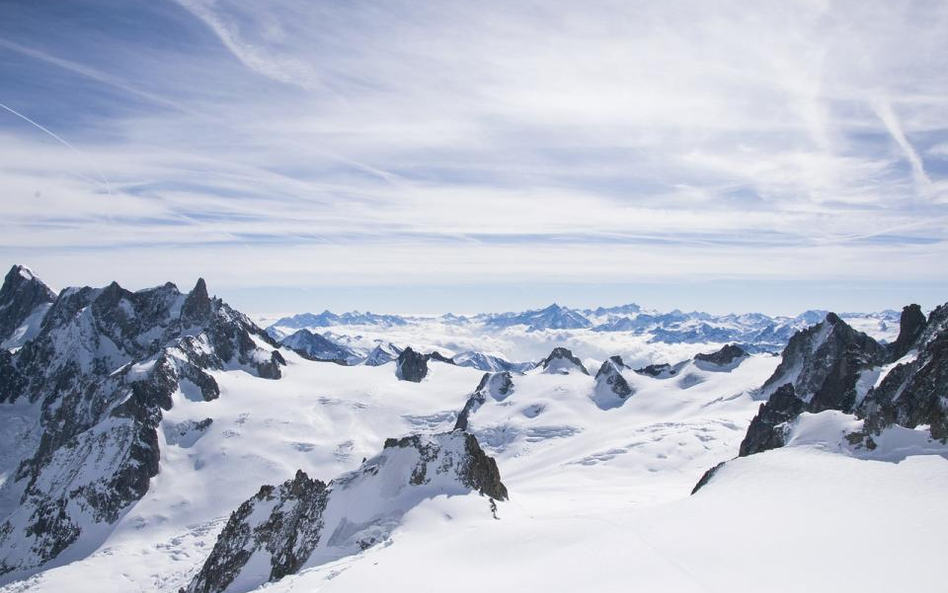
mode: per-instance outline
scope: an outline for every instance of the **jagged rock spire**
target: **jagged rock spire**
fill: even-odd
[[[211,302],[204,278],[199,278],[195,286],[188,295],[182,308],[182,317],[190,319],[198,320],[206,318],[211,312]]]

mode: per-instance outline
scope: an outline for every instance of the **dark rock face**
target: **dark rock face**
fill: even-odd
[[[823,322],[799,332],[792,337],[784,351],[782,361],[772,376],[764,384],[761,391],[765,394],[772,393],[785,383],[792,383],[797,397],[807,403],[806,411],[840,410],[846,412],[852,412],[856,402],[856,382],[862,371],[884,363],[888,356],[885,348],[870,337],[853,329],[833,313],[829,313]]]
[[[463,439],[463,446],[461,458],[455,462],[457,477],[462,485],[481,494],[497,500],[508,500],[508,492],[501,480],[499,471],[495,460],[485,454],[474,435],[459,432]],[[424,482],[429,462],[437,459],[439,453],[445,448],[444,435],[435,435],[434,439],[417,435],[413,435],[399,439],[387,439],[383,448],[412,448],[418,451],[420,459],[412,472],[411,483],[418,486]]]
[[[444,363],[454,365],[456,364],[453,358],[446,357],[437,351],[433,351],[428,355],[430,360]]]
[[[210,555],[187,589],[194,593],[217,593],[227,588],[239,574],[255,551],[264,550],[270,554],[270,568],[269,581],[275,581],[300,569],[320,540],[323,523],[322,516],[328,502],[329,492],[325,483],[313,480],[299,469],[295,477],[276,488],[265,484],[255,496],[243,503],[230,517]],[[251,521],[251,515],[261,516],[263,520]]]
[[[505,399],[513,391],[513,382],[511,373],[506,372],[488,373],[484,374],[475,390],[466,403],[464,407],[458,415],[454,430],[468,430],[470,416],[478,410],[487,400],[488,395],[497,401]]]
[[[710,482],[711,480],[719,470],[725,466],[726,462],[721,462],[705,472],[696,484],[690,494],[693,495]]]
[[[0,575],[26,575],[45,565],[83,537],[83,525],[115,523],[125,508],[142,497],[159,468],[160,447],[157,429],[177,390],[195,390],[204,401],[219,397],[219,387],[207,370],[239,368],[262,377],[279,378],[282,359],[275,350],[265,359],[257,341],[275,346],[269,337],[242,315],[217,299],[211,299],[202,280],[189,295],[182,295],[173,284],[131,293],[115,283],[101,289],[83,288],[63,290],[46,312],[40,332],[13,354],[6,352],[0,357],[0,400],[38,402],[41,436],[35,450],[22,459],[11,477],[2,487],[22,492],[19,508],[0,524]],[[30,552],[11,554],[12,549]]]
[[[494,460],[485,454],[473,435],[456,431],[433,435],[416,435],[387,440],[380,454],[364,462],[358,470],[342,475],[328,484],[309,479],[302,471],[278,488],[266,485],[232,514],[206,562],[187,588],[187,593],[218,593],[227,589],[240,576],[244,592],[298,571],[317,550],[332,558],[355,554],[387,539],[405,512],[421,500],[443,494],[466,494],[475,491],[490,498],[491,509],[496,510],[495,500],[506,500],[508,495]],[[251,556],[261,552],[269,553],[270,569],[268,576],[242,574]],[[383,487],[396,493],[379,499],[376,492]]]
[[[746,456],[768,450],[781,447],[785,444],[785,440],[787,423],[792,421],[805,410],[806,404],[800,399],[796,395],[792,384],[784,384],[772,395],[769,401],[761,405],[757,415],[751,422],[746,435],[740,446],[740,456]]]
[[[547,372],[565,374],[573,370],[577,370],[585,374],[590,375],[580,360],[572,354],[570,350],[562,347],[558,347],[553,349],[550,355],[541,362],[540,366]]]
[[[406,347],[406,349],[399,354],[396,365],[396,377],[400,380],[418,383],[424,379],[428,372],[428,365],[427,367],[428,356],[414,351],[411,347]]]
[[[634,370],[638,374],[657,378],[677,375],[677,371],[669,363],[662,363],[658,364],[654,364]]]
[[[927,324],[927,320],[921,310],[920,306],[916,304],[912,304],[903,308],[900,320],[900,330],[897,340],[889,346],[889,358],[893,361],[897,360],[902,357],[911,350],[922,334]]]
[[[0,342],[6,347],[18,346],[34,336],[28,335],[39,329],[45,309],[55,300],[56,296],[46,284],[34,276],[32,272],[23,266],[15,265],[6,275],[0,291]],[[31,316],[35,319],[32,327],[24,328],[24,324],[30,320]],[[24,336],[13,336],[15,332],[22,328]]]
[[[857,411],[858,415],[865,418],[865,430],[877,435],[884,427],[895,424],[911,428],[928,424],[933,438],[944,440],[948,438],[948,304],[936,308],[923,328],[917,331],[916,341],[908,344],[906,351],[914,347],[920,351],[914,361],[898,365],[889,372],[878,386],[869,392]],[[893,357],[897,359],[899,350],[894,350]],[[910,322],[910,327],[918,327],[918,323]]]
[[[729,344],[723,347],[719,350],[713,353],[703,353],[695,355],[694,360],[706,363],[720,367],[727,367],[731,365],[735,362],[748,356],[747,352],[737,345]]]
[[[612,408],[634,394],[635,391],[621,373],[622,369],[628,368],[619,356],[613,356],[603,362],[595,377],[596,385],[594,400],[601,409]]]

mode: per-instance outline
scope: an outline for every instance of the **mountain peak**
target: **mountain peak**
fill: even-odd
[[[0,290],[0,341],[4,348],[18,347],[38,333],[44,314],[56,297],[55,293],[27,267],[20,265],[14,265],[7,274]]]
[[[202,319],[208,316],[211,311],[211,303],[204,278],[199,278],[194,287],[187,297],[182,308],[182,316],[191,319]]]
[[[567,374],[572,370],[577,370],[587,375],[589,374],[587,370],[580,360],[572,354],[569,349],[562,347],[555,347],[549,356],[540,363],[545,373],[562,374]]]

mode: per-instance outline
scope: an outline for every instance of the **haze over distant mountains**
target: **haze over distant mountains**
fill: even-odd
[[[670,346],[677,352],[691,351],[695,345],[735,343],[750,351],[780,352],[794,333],[823,319],[828,311],[809,310],[793,317],[779,316],[773,317],[759,313],[714,315],[702,312],[660,311],[645,309],[635,304],[581,309],[568,308],[554,303],[544,308],[518,312],[431,316],[380,314],[356,311],[338,314],[327,311],[317,314],[305,313],[279,318],[266,328],[271,336],[288,344],[303,342],[322,358],[341,358],[353,360],[384,344],[424,344],[447,355],[461,355],[466,362],[473,356],[490,356],[506,361],[535,362],[549,351],[556,340],[594,344],[605,352],[615,340],[624,340],[627,344],[650,345],[653,355]],[[899,313],[891,310],[869,313],[843,313],[839,316],[855,327],[883,341],[892,341],[898,333]],[[662,361],[634,356],[627,351],[626,356],[634,362],[646,363]],[[477,363],[482,370],[499,370],[497,364]]]

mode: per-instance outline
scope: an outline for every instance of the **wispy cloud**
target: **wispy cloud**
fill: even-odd
[[[227,286],[416,285],[427,278],[448,284],[486,282],[688,281],[696,277],[846,280],[877,278],[881,271],[903,283],[926,281],[948,255],[948,169],[944,165],[948,135],[948,7],[938,2],[676,2],[368,2],[191,0],[115,6],[102,0],[86,0],[58,13],[25,1],[8,3],[0,27],[0,74],[8,82],[0,102],[82,148],[79,156],[11,113],[0,113],[0,182],[5,215],[0,223],[0,253],[10,260],[27,259],[61,285],[101,273],[134,284],[153,284],[168,274],[205,274]],[[96,168],[110,181],[112,196],[103,191]]]

